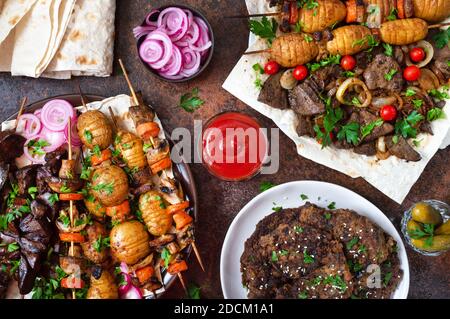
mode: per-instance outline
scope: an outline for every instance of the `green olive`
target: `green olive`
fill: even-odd
[[[435,234],[438,235],[450,235],[450,220],[447,220],[447,221],[436,229]]]
[[[423,231],[423,229],[422,224],[419,223],[411,219],[411,220],[408,221],[407,226],[407,230],[409,234],[417,230],[422,231]]]
[[[419,239],[411,239],[411,243],[416,247],[422,250],[430,252],[445,251],[449,249],[450,249],[450,235],[437,235],[439,236],[434,236],[432,241],[431,243],[427,242],[428,237]]]
[[[442,218],[439,212],[431,206],[429,204],[422,202],[420,202],[416,204],[412,210],[412,219],[417,222],[419,222],[425,224],[430,224],[437,225],[442,223]]]

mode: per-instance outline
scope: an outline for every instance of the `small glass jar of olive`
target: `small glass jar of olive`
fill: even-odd
[[[443,202],[435,200],[427,200],[417,203],[405,212],[402,221],[402,232],[408,244],[416,251],[427,256],[437,256],[445,252],[450,250],[450,206]]]

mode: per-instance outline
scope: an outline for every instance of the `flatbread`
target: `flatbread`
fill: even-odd
[[[85,75],[108,76],[112,73],[114,48],[114,30],[115,12],[116,4],[115,0],[99,0],[95,1],[83,0],[78,0],[75,6],[74,12],[63,40],[61,46],[45,72],[44,76],[58,75],[61,71],[63,76],[68,74],[64,72],[70,71],[71,75]]]
[[[256,63],[264,64],[269,60],[267,56],[260,54],[243,56],[238,62],[224,83],[222,87],[251,107],[273,120],[278,127],[290,138],[294,141],[299,155],[355,178],[359,177],[363,178],[383,193],[398,203],[402,203],[412,187],[418,179],[428,163],[440,147],[447,146],[450,141],[450,114],[450,100],[443,109],[446,115],[445,119],[435,121],[431,123],[434,136],[422,134],[417,138],[421,141],[419,148],[414,148],[420,153],[422,160],[418,162],[407,162],[393,156],[381,162],[377,158],[357,154],[350,150],[341,150],[331,147],[322,149],[315,139],[297,136],[296,128],[298,121],[296,114],[291,110],[280,110],[258,101],[259,91],[255,86],[256,75],[252,67]],[[246,0],[247,5],[252,8],[250,13],[262,13],[264,0]],[[263,40],[258,40],[249,47],[249,51],[264,49],[268,46]],[[261,76],[262,81],[266,80],[267,76]]]
[[[11,31],[22,19],[26,15],[37,0],[0,0],[0,44],[4,41]]]

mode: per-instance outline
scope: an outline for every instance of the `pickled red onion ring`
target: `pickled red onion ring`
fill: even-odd
[[[170,60],[173,53],[173,44],[171,40],[168,36],[168,35],[160,31],[156,30],[149,34],[148,35],[146,39],[149,40],[156,40],[161,41],[164,48],[164,53],[160,60],[153,63],[152,63],[151,67],[155,69],[160,69],[166,65],[169,61]]]
[[[41,122],[43,126],[53,131],[63,131],[67,125],[69,117],[75,118],[75,112],[71,104],[64,100],[59,99],[55,99],[46,103],[42,109],[40,116],[41,116]]]
[[[36,115],[27,113],[22,115],[18,118],[16,132],[17,132],[27,139],[29,139],[37,135],[41,130],[41,122],[37,116]]]
[[[160,69],[160,74],[165,75],[173,76],[179,74],[181,70],[182,66],[182,56],[180,51],[177,46],[173,46],[173,54],[171,58],[171,59],[167,65]]]
[[[141,57],[145,62],[149,63],[153,63],[159,60],[163,56],[164,52],[164,48],[161,42],[159,41],[147,39],[142,44],[139,50],[139,53]]]

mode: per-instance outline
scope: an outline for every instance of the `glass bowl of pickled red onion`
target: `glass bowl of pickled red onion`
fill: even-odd
[[[204,71],[212,59],[214,47],[214,38],[211,26],[203,14],[197,10],[189,6],[183,5],[168,5],[150,11],[141,25],[133,29],[133,33],[137,41],[138,56],[146,68],[158,77],[166,81],[173,82],[184,82],[194,78]]]

